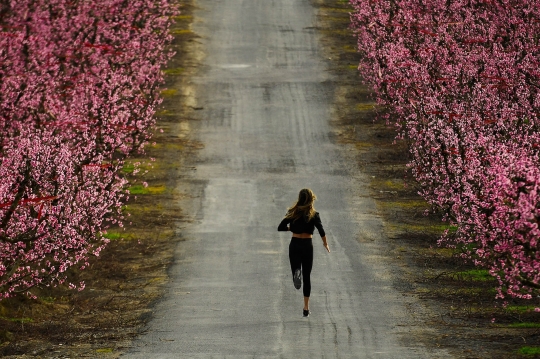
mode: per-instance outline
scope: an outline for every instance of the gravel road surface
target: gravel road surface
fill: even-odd
[[[197,137],[205,146],[193,164],[195,169],[182,184],[181,192],[191,191],[195,197],[185,208],[191,208],[194,222],[180,233],[185,240],[179,243],[165,296],[156,306],[147,330],[123,357],[129,358],[401,358],[450,358],[445,351],[430,351],[415,340],[421,321],[414,316],[422,312],[415,300],[397,293],[392,287],[392,266],[384,255],[383,223],[367,188],[368,181],[347,154],[347,145],[338,144],[331,126],[334,82],[321,51],[316,28],[316,10],[309,0],[198,0],[193,29],[200,36],[206,57],[198,77],[192,79],[196,95]],[[300,189],[310,187],[318,197],[316,205],[326,229],[331,252],[326,254],[318,233],[314,235],[314,266],[312,274],[311,317],[302,318],[302,292],[294,289],[288,262],[289,233],[277,233],[277,226]]]

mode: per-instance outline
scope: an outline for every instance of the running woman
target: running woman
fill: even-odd
[[[322,239],[323,245],[328,252],[330,251],[324,229],[318,212],[316,212],[313,204],[316,199],[316,197],[312,190],[306,188],[299,191],[298,201],[293,206],[289,208],[285,217],[278,226],[278,231],[292,231],[292,238],[289,247],[289,256],[294,285],[296,289],[300,289],[303,281],[304,286],[303,288],[304,300],[303,317],[309,317],[309,301],[311,289],[310,273],[311,273],[313,261],[313,247],[312,240],[314,229],[316,227]]]

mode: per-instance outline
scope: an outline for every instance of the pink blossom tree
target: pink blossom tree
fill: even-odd
[[[358,37],[358,48],[362,56],[359,68],[365,81],[373,87],[379,104],[388,110],[386,117],[396,123],[400,136],[410,139],[412,159],[409,165],[420,186],[420,193],[436,209],[444,213],[444,219],[457,227],[457,233],[443,236],[441,243],[461,249],[464,257],[489,270],[499,281],[499,297],[509,296],[527,298],[540,287],[540,254],[538,250],[540,202],[537,188],[540,180],[539,159],[540,138],[539,127],[539,79],[538,62],[540,51],[537,35],[540,29],[540,4],[536,1],[475,0],[471,1],[350,0],[355,10],[351,15],[352,25]]]
[[[161,68],[171,55],[165,49],[171,38],[168,31],[175,8],[165,0],[102,0],[98,5],[89,1],[47,0],[0,1],[0,299],[19,293],[28,293],[32,287],[54,285],[65,282],[67,268],[77,264],[84,269],[91,254],[98,255],[108,241],[101,234],[110,224],[121,224],[121,204],[126,195],[126,181],[119,170],[128,156],[142,151],[154,125],[154,114],[161,101],[159,95],[163,77]],[[69,284],[83,289],[84,283]]]

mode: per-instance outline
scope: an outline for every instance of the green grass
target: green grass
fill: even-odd
[[[119,232],[113,231],[108,231],[108,232],[103,234],[103,237],[108,239],[111,240],[117,240],[123,238],[123,234]]]
[[[125,173],[132,173],[134,171],[135,167],[133,163],[125,163],[123,167],[122,166],[122,171]]]
[[[405,186],[404,181],[398,179],[384,180],[386,179],[374,178],[376,179],[371,179],[371,184],[378,190],[382,189],[383,190],[392,190],[396,191],[405,189]],[[424,206],[428,206],[427,202],[423,201],[424,202]]]
[[[166,186],[151,186],[145,187],[142,185],[134,185],[128,188],[129,192],[129,193],[133,195],[137,195],[152,194],[150,195],[160,194],[164,192],[166,188],[164,187]]]
[[[188,34],[192,33],[192,31],[188,29],[174,29],[169,32],[174,35],[179,35]]]
[[[518,313],[525,313],[535,311],[533,310],[537,307],[533,305],[510,305],[505,308],[506,313],[507,312]]]
[[[526,346],[519,349],[518,353],[524,355],[535,355],[540,354],[540,347],[534,347]]]
[[[441,232],[448,231],[448,233],[454,233],[457,231],[458,227],[456,226],[444,224],[439,224],[441,225],[434,225],[433,227],[437,228],[437,230]]]
[[[96,352],[99,353],[113,353],[114,349],[112,348],[100,348],[102,349],[97,349]]]
[[[169,110],[161,110],[156,112],[156,116],[166,117],[169,116],[177,116],[179,115],[178,112],[174,112]]]
[[[151,162],[146,159],[135,158],[131,158],[133,159],[126,160],[122,168],[122,172],[126,173],[127,174],[133,173],[133,172],[136,168],[140,170],[141,172],[139,173],[145,173],[143,172],[148,171],[155,170],[158,166],[159,165],[155,162]],[[137,167],[134,163],[138,163]]]
[[[138,238],[134,233],[130,233],[129,231],[124,231],[108,230],[107,233],[103,233],[103,237],[108,239],[111,240],[132,240]]]
[[[171,75],[173,76],[180,75],[184,72],[184,68],[172,68],[170,69],[165,69],[164,72],[167,75]]]
[[[475,281],[493,281],[494,277],[490,275],[488,270],[478,269],[471,269],[473,270],[462,271],[455,274],[458,278],[462,278],[466,280]]]
[[[167,110],[159,110],[161,111],[157,111],[156,114],[158,116],[170,116],[174,114],[171,111]]]
[[[356,148],[360,150],[365,150],[370,148],[373,147],[373,144],[369,142],[357,141],[355,144]]]
[[[176,95],[178,91],[175,89],[168,89],[161,91],[161,95],[164,97],[172,97]]]
[[[356,105],[356,109],[360,111],[372,111],[376,109],[377,104],[373,102],[368,102],[366,103],[360,103]],[[354,65],[354,69],[357,69],[358,65]],[[353,66],[353,65],[349,65],[351,68],[352,70]]]
[[[540,323],[526,322],[519,322],[515,323],[512,323],[507,326],[507,327],[512,328],[540,328]]]
[[[187,21],[185,20],[190,20],[194,17],[191,15],[179,15],[175,16],[172,16],[172,19],[177,20],[182,20]]]
[[[384,187],[393,190],[401,190],[405,188],[403,182],[390,180],[387,180],[383,182]],[[422,204],[421,206],[425,206],[424,207],[428,205],[427,202],[421,200]]]
[[[155,149],[161,149],[163,148],[173,150],[182,150],[186,147],[181,143],[170,143],[162,144],[158,143],[154,146],[152,146],[154,150]]]

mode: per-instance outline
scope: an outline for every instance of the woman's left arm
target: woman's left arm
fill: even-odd
[[[329,254],[330,252],[330,250],[327,241],[326,235],[323,227],[322,222],[318,213],[317,213],[315,217],[315,221],[314,224],[318,231],[321,236],[322,242],[323,240],[323,245],[328,252]]]

